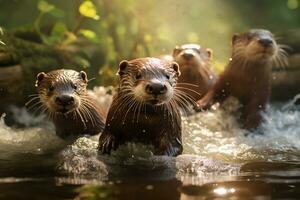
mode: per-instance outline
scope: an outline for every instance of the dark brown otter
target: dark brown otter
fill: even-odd
[[[271,88],[271,70],[273,62],[283,63],[285,56],[284,52],[276,42],[272,33],[266,30],[259,29],[255,29],[248,32],[234,35],[232,39],[233,50],[232,51],[232,56],[228,65],[214,86],[202,99],[197,102],[199,106],[197,110],[207,109],[215,103],[218,102],[222,104],[227,97],[232,96],[238,99],[242,105],[240,110],[242,123],[244,128],[249,130],[257,128],[262,123],[262,117],[261,113],[265,108],[270,96]]]
[[[154,58],[140,58],[129,61],[122,61],[119,65],[119,69],[118,73],[120,77],[120,81],[118,89],[111,106],[109,110],[105,128],[99,139],[99,150],[103,153],[109,153],[113,148],[114,150],[120,145],[127,142],[140,142],[146,144],[154,145],[154,154],[163,155],[175,156],[182,153],[181,131],[181,117],[178,108],[182,98],[176,91],[176,86],[177,80],[180,74],[178,63],[172,63],[162,59]]]
[[[85,134],[92,135],[100,133],[104,127],[104,114],[97,102],[87,91],[86,86],[87,88],[88,81],[86,73],[82,71],[78,72],[73,70],[59,69],[61,70],[55,70],[48,73],[41,72],[37,75],[36,86],[39,94],[27,103],[32,104],[35,100],[39,100],[31,106],[40,106],[37,108],[43,109],[43,112],[47,112],[49,116],[54,123],[57,135],[63,138]]]
[[[183,86],[185,87],[180,89],[186,93],[196,101],[203,97],[213,85],[216,80],[216,73],[215,73],[211,63],[212,57],[212,50],[203,48],[196,44],[186,44],[181,46],[177,46],[173,51],[173,55],[174,61],[178,63],[180,67],[181,75],[178,81],[178,86]]]

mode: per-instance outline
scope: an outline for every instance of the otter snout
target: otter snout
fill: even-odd
[[[268,47],[272,45],[273,44],[273,40],[269,38],[263,38],[258,40],[259,44],[263,46],[264,47]]]
[[[194,56],[195,55],[191,52],[185,52],[184,54],[183,52],[183,56],[182,54],[183,58],[184,58],[188,60],[193,58]]]
[[[65,107],[65,106],[69,106],[74,104],[74,97],[70,95],[61,95],[59,97],[58,95],[55,99],[55,102],[57,105]]]
[[[158,82],[151,82],[153,83],[148,83],[145,88],[146,93],[148,94],[157,96],[158,95],[165,94],[167,91],[167,86],[165,84]]]

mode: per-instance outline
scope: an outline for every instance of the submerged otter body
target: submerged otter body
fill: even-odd
[[[233,48],[230,62],[214,86],[202,99],[197,102],[199,106],[198,110],[210,108],[209,107],[217,102],[222,104],[227,97],[232,96],[238,99],[242,105],[241,109],[240,109],[243,128],[250,130],[255,129],[262,123],[262,115],[261,113],[265,108],[270,96],[271,90],[271,69],[274,62],[282,63],[285,59],[283,51],[277,44],[271,32],[260,29],[255,29],[248,32],[233,36],[232,41]]]
[[[111,149],[116,149],[118,146],[127,142],[140,142],[146,144],[154,145],[154,154],[175,156],[182,153],[181,132],[181,117],[178,108],[176,97],[176,85],[177,79],[180,74],[177,63],[171,63],[162,59],[152,58],[140,58],[129,61],[122,61],[119,66],[120,84],[109,111],[104,131],[100,136],[99,141],[99,150],[103,153],[110,153]]]
[[[173,51],[173,55],[174,61],[178,63],[180,67],[181,75],[178,80],[178,85],[185,86],[182,90],[186,93],[196,101],[203,97],[213,85],[216,80],[216,75],[211,64],[212,55],[212,51],[209,49],[205,49],[196,44],[187,44],[177,47]]]
[[[39,108],[43,108],[43,111],[48,113],[55,126],[56,134],[61,137],[64,138],[86,134],[93,135],[100,133],[104,127],[104,114],[101,108],[93,97],[89,95],[86,89],[88,82],[87,75],[84,71],[79,72],[72,70],[61,69],[46,73],[42,72],[38,74],[36,84],[38,92],[38,96],[34,100],[38,98],[39,102],[34,104],[35,105],[41,104]]]

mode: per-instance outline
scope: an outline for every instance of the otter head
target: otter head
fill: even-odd
[[[156,106],[167,104],[173,97],[175,87],[180,73],[178,64],[174,62],[169,62],[165,60],[156,58],[140,58],[135,60],[127,61],[122,61],[119,65],[119,74],[121,79],[120,84],[120,91],[125,95],[131,96],[136,102],[148,104]]]
[[[211,61],[212,57],[212,50],[208,49],[201,48],[199,45],[195,44],[187,44],[180,46],[176,46],[174,50],[173,51],[173,56],[175,61],[181,66],[197,66],[201,65],[202,66],[206,64],[207,62]]]
[[[60,69],[62,70],[57,70],[46,73],[42,72],[37,75],[36,85],[41,101],[46,107],[49,112],[56,113],[61,113],[66,114],[75,111],[80,107],[81,103],[81,98],[86,94],[86,88],[88,81],[86,73],[82,71],[78,72],[73,70],[68,70]]]
[[[261,29],[253,29],[248,32],[240,34],[235,34],[232,39],[233,50],[232,57],[242,58],[249,61],[264,60],[266,60],[273,59],[276,54],[278,49],[277,44],[272,33],[270,31]]]

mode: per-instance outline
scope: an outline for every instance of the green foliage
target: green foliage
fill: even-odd
[[[299,6],[299,4],[298,0],[288,0],[287,3],[287,7],[292,10],[294,10],[298,8]]]
[[[55,17],[60,18],[64,16],[64,11],[63,11],[52,4],[50,4],[46,1],[45,0],[41,0],[39,1],[37,6],[39,11],[43,14],[48,13]]]
[[[70,59],[85,67],[90,76],[97,77],[95,84],[111,84],[115,77],[116,69],[120,60],[146,56],[158,56],[164,54],[170,54],[174,46],[186,43],[198,43],[205,47],[214,49],[214,64],[221,70],[230,55],[230,40],[233,33],[245,31],[250,28],[267,28],[276,33],[300,26],[299,0],[230,0],[226,1],[214,0],[206,1],[192,0],[188,1],[174,0],[145,0],[141,1],[131,0],[72,0],[68,1],[54,0],[18,1],[18,5],[9,0],[3,0],[0,9],[0,24],[10,21],[4,25],[14,30],[18,24],[33,24],[34,28],[45,45],[69,51],[79,50],[78,54]],[[11,17],[10,13],[12,9],[20,10]]]

